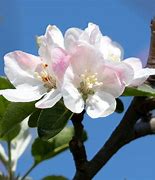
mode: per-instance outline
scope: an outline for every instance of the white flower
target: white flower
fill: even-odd
[[[82,30],[78,28],[71,28],[66,31],[65,36],[65,40],[64,38],[66,48],[68,51],[73,52],[74,48],[73,48],[74,46],[76,50],[76,46],[82,43],[86,43],[93,46],[100,51],[100,53],[104,56],[102,57],[106,60],[120,61],[123,57],[123,49],[118,43],[114,42],[107,36],[103,36],[98,26],[92,23],[89,23],[87,28],[84,30]]]
[[[75,50],[77,45],[82,43],[86,43],[93,46],[100,51],[104,59],[108,61],[106,63],[108,67],[109,65],[114,69],[118,70],[118,65],[122,67],[124,65],[119,65],[120,63],[122,64],[126,64],[130,66],[130,68],[133,68],[134,74],[133,80],[127,83],[126,82],[126,86],[138,86],[142,84],[150,75],[154,75],[155,73],[155,69],[147,68],[143,68],[142,65],[141,60],[133,57],[123,60],[123,53],[124,55],[123,49],[118,43],[114,42],[107,36],[103,36],[98,26],[92,23],[89,23],[87,29],[83,30],[76,28],[71,28],[66,32],[65,37],[65,44],[69,51],[72,52],[74,48]],[[129,74],[126,71],[125,75]],[[125,80],[121,79],[119,80],[123,81]]]
[[[36,105],[36,107],[41,108],[49,108],[53,106],[60,100],[62,96],[60,92],[62,79],[65,71],[68,65],[69,60],[69,56],[67,54],[63,49],[59,47],[63,40],[61,32],[56,27],[48,26],[45,35],[40,37],[40,45],[39,52],[40,56],[39,57],[26,53],[19,51],[12,52],[7,54],[4,58],[5,66],[5,73],[10,81],[15,87],[17,89],[12,89],[0,90],[0,94],[10,101],[19,102],[28,102],[32,101],[39,100]],[[39,99],[42,97],[44,97],[40,100]],[[57,47],[56,45],[57,42]]]
[[[113,113],[116,107],[116,103],[115,98],[121,95],[124,90],[125,85],[119,80],[123,78],[125,83],[126,81],[128,84],[128,81],[133,78],[133,69],[123,64],[119,64],[120,67],[116,70],[111,67],[112,66],[107,66],[105,62],[101,53],[94,47],[87,44],[88,45],[80,45],[76,47],[76,51],[72,54],[69,67],[68,67],[64,76],[64,80],[62,88],[63,97],[65,106],[73,112],[76,113],[81,113],[85,107],[88,115],[93,118],[103,117],[107,116],[112,113]],[[120,72],[124,67],[124,71],[128,72],[128,76],[122,77],[123,73]],[[121,70],[118,72],[117,70]]]

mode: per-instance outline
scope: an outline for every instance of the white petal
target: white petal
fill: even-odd
[[[49,25],[46,30],[46,32],[44,36],[42,36],[38,37],[39,41],[39,48],[38,53],[42,58],[44,62],[45,63],[46,63],[51,66],[51,65],[53,61],[53,56],[52,58],[53,53],[53,49],[56,48],[60,48],[64,49],[64,39],[62,34],[60,30],[55,26],[53,26]]]
[[[138,86],[142,84],[147,80],[150,75],[155,75],[155,69],[148,68],[144,68],[140,70],[135,72],[134,78],[133,81],[128,85],[131,86]]]
[[[48,93],[39,101],[34,105],[38,108],[44,109],[45,108],[50,108],[54,106],[61,98],[62,96],[59,90],[56,90],[54,89],[52,90]]]
[[[65,48],[64,47],[64,41],[63,36],[61,32],[57,26],[53,25],[48,25],[47,30],[46,28],[46,33],[45,35],[47,40],[48,46],[49,44],[52,48],[54,44],[58,46],[57,47]]]
[[[39,99],[46,93],[46,89],[42,88],[38,89],[38,86],[37,89],[33,88],[28,88],[30,89],[25,88],[25,89],[21,87],[21,88],[16,89],[12,89],[0,90],[0,95],[2,95],[8,100],[14,102],[29,102],[34,101]]]
[[[123,62],[131,66],[134,70],[134,72],[136,72],[142,69],[142,63],[140,59],[138,58],[130,57],[132,58],[128,58],[124,60],[123,61]]]
[[[99,26],[93,23],[89,22],[88,25],[88,26],[85,30],[89,35],[90,37],[91,35],[92,34],[94,30],[97,30],[95,31],[101,34],[100,29],[99,31]]]
[[[64,41],[65,47],[67,50],[68,51],[71,53],[73,53],[75,51],[76,47],[76,46],[78,43],[80,36],[83,32],[81,29],[75,28],[71,28],[67,30],[65,34]]]
[[[119,62],[123,57],[124,51],[123,53],[123,49],[120,44],[117,43],[112,41],[108,36],[102,36],[99,47],[97,47],[101,50],[100,51],[103,55],[104,59],[108,60],[117,61]]]
[[[8,78],[15,87],[22,84],[26,84],[30,86],[35,86],[33,85],[41,84],[41,82],[37,79],[35,77],[35,73],[34,73],[36,68],[41,62],[40,58],[27,53],[25,53],[20,51],[17,51],[13,52],[6,54],[4,58],[5,64],[5,74],[6,74]]]
[[[89,37],[89,40],[90,44],[94,45],[98,44],[102,37],[102,35],[100,31],[99,26],[95,25],[97,24],[89,23],[87,28],[84,30],[88,33]]]
[[[125,59],[123,62],[129,65],[133,68],[134,72],[134,77],[132,81],[132,82],[129,83],[129,86],[138,86],[144,83],[150,75],[155,75],[155,69],[148,68],[144,68],[142,67],[142,63],[140,59],[132,57],[132,58]]]
[[[66,85],[65,83],[62,89],[62,93],[65,106],[71,111],[75,113],[81,113],[83,111],[84,107],[84,102],[81,95],[78,91],[74,86],[74,85],[70,83],[66,83]]]
[[[116,107],[116,103],[115,98],[111,95],[107,93],[103,92],[99,91],[101,92],[96,92],[94,95],[90,96],[89,97],[86,102],[86,110],[88,115],[92,118],[106,117],[107,116],[111,114],[115,111]]]

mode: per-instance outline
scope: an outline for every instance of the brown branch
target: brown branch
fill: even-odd
[[[114,131],[108,140],[104,145],[98,152],[94,157],[88,164],[87,168],[86,168],[89,175],[89,178],[92,179],[96,174],[108,161],[120,148],[131,141],[137,137],[137,134],[135,130],[134,132],[134,128],[135,124],[141,116],[141,114],[139,108],[139,104],[143,104],[144,100],[144,98],[142,97],[135,97],[124,116],[122,120],[118,126]],[[79,174],[77,179],[80,180],[84,180],[84,178]]]
[[[155,18],[153,19],[152,19],[150,27],[151,27],[151,35],[150,48],[148,60],[147,65],[147,67],[154,68],[155,68]],[[149,77],[148,81],[151,85],[155,85],[155,75]]]
[[[92,159],[90,162],[87,162],[87,166],[84,166],[84,171],[87,175],[87,179],[92,179],[96,174],[109,160],[120,148],[132,141],[136,139],[144,136],[153,134],[155,131],[155,119],[150,117],[148,114],[149,110],[155,109],[155,99],[149,99],[146,97],[135,97],[129,107],[122,120],[105,144],[103,146]],[[151,23],[151,40],[149,56],[147,66],[151,68],[155,68],[155,19],[153,19]],[[82,174],[78,172],[80,171],[76,171],[76,180],[85,180],[85,175],[84,173]],[[152,85],[155,85],[155,76],[150,76],[147,82]]]
[[[76,168],[76,172],[82,176],[83,176],[85,180],[89,180],[87,173],[85,170],[88,162],[84,144],[83,141],[83,127],[82,122],[85,111],[84,111],[80,114],[74,114],[72,118],[72,122],[74,127],[74,136],[70,142],[69,144],[70,150],[73,156]],[[74,180],[76,180],[77,177],[75,173],[75,175]]]

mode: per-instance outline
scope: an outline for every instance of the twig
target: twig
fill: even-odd
[[[11,149],[11,141],[6,142],[8,143],[8,159],[9,157],[8,166],[9,180],[13,180],[13,176],[12,167],[12,162]]]
[[[28,170],[21,179],[22,180],[24,180],[29,174],[29,173],[39,164],[35,163],[29,168],[31,169],[28,169]]]

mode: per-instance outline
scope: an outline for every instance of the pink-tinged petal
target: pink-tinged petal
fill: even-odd
[[[133,81],[128,85],[131,86],[139,86],[145,82],[148,78],[150,75],[155,75],[155,69],[147,68],[142,68],[144,69],[140,69],[140,70],[135,72],[134,78]]]
[[[36,56],[30,55],[32,54],[25,53],[21,51],[17,51],[9,53],[4,56],[5,68],[5,74],[6,74],[8,78],[15,87],[24,83],[29,85],[32,86],[39,84],[40,82],[39,80],[35,78],[34,74],[35,74],[34,72],[36,68],[41,62],[40,58]]]
[[[130,57],[132,58],[128,58],[123,61],[125,63],[129,65],[133,68],[134,72],[136,72],[142,69],[142,63],[140,59],[138,58]]]
[[[20,67],[21,68],[25,70],[27,70],[33,72],[37,66],[37,65],[41,63],[41,59],[37,56],[32,55],[21,51],[13,51],[15,52],[11,52],[5,55],[4,58],[5,61],[16,61],[17,63]]]
[[[54,106],[61,98],[62,96],[59,90],[54,89],[52,90],[45,95],[42,99],[38,101],[35,105],[37,108],[45,109],[46,108],[50,108]]]
[[[125,88],[125,86],[121,81],[118,76],[115,70],[105,67],[104,67],[103,71],[101,68],[98,72],[99,78],[98,76],[99,82],[102,82],[103,84],[100,89],[103,91],[111,94],[115,97],[116,97],[120,96],[123,92]]]
[[[74,52],[76,49],[76,47],[78,43],[80,37],[83,32],[81,29],[75,28],[71,28],[67,30],[64,37],[64,42],[66,50],[71,53],[75,53]]]
[[[52,53],[53,64],[52,62],[52,67],[53,71],[60,81],[62,79],[66,70],[68,66],[70,61],[70,57],[63,49],[59,48],[54,48],[52,51],[53,55]]]
[[[65,83],[62,89],[62,93],[65,106],[71,111],[75,113],[81,113],[83,111],[84,107],[84,102],[81,95],[78,91],[74,86],[74,85],[70,83],[66,83],[66,85]]]
[[[0,95],[2,95],[8,100],[14,102],[29,102],[37,100],[41,98],[45,93],[45,89],[42,88],[39,90],[35,88],[19,88],[17,89],[12,89],[0,90]]]
[[[98,68],[101,68],[99,67],[103,66],[104,62],[102,55],[99,51],[92,46],[87,44],[82,44],[76,48],[76,52],[71,56],[70,60],[70,64],[72,67],[74,74],[77,74],[79,76],[84,73],[85,73],[86,70],[90,71],[90,73],[96,73]]]
[[[64,48],[64,39],[62,34],[60,30],[55,26],[53,26],[49,25],[46,30],[46,31],[45,35],[38,37],[37,36],[37,41],[39,45],[39,48],[38,53],[45,63],[50,64],[52,63],[52,53],[53,55],[52,50],[55,48]]]
[[[112,71],[113,71],[117,74],[118,78],[122,84],[123,85],[127,86],[127,85],[131,83],[134,77],[134,72],[133,68],[129,65],[125,63],[121,62],[107,61],[105,63],[105,67]]]
[[[86,111],[88,115],[92,118],[106,117],[107,116],[111,114],[115,111],[116,107],[116,102],[114,97],[108,93],[99,91],[98,93],[97,91],[94,95],[90,96],[89,97],[86,102]]]

